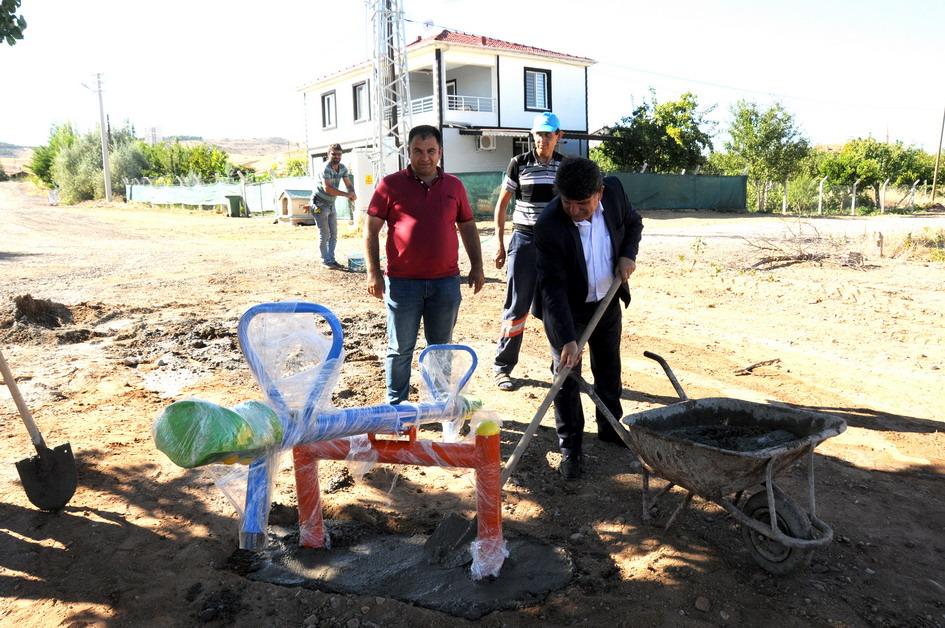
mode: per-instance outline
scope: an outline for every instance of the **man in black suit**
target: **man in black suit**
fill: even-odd
[[[567,158],[559,166],[556,178],[557,197],[548,204],[538,219],[534,229],[537,258],[539,300],[536,315],[541,318],[552,349],[554,372],[562,365],[571,366],[574,372],[580,373],[581,354],[578,350],[577,341],[615,278],[619,277],[623,282],[617,294],[626,307],[630,301],[630,292],[626,282],[636,268],[636,257],[642,232],[642,218],[631,206],[618,179],[611,177],[603,178],[597,165],[589,159]],[[622,415],[620,396],[622,391],[620,347],[621,331],[621,310],[616,299],[611,303],[588,340],[595,392],[618,420]],[[577,383],[569,377],[554,400],[557,431],[563,457],[559,472],[567,479],[576,479],[582,472],[582,442],[584,419]],[[599,410],[596,415],[599,440],[623,445],[621,440]]]

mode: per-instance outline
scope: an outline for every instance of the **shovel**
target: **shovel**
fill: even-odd
[[[51,511],[58,510],[64,507],[74,494],[77,484],[76,463],[69,442],[52,449],[47,447],[20,393],[6,360],[0,351],[0,372],[9,389],[37,452],[36,456],[24,459],[15,464],[29,501],[42,510]]]
[[[451,568],[469,562],[468,546],[475,536],[477,529],[477,518],[467,521],[459,515],[451,513],[439,525],[426,542],[423,549],[428,562]],[[504,486],[516,468],[552,402],[571,372],[571,366],[559,366],[552,385],[505,465],[501,474],[500,487]],[[622,282],[619,277],[615,277],[608,291],[598,306],[583,332],[578,342],[578,353],[582,351],[620,286]]]

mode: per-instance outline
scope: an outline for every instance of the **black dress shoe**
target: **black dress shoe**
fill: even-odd
[[[563,457],[559,467],[559,471],[565,480],[574,480],[581,477],[583,469],[582,470],[583,463],[582,456],[579,454],[571,454]]]
[[[608,425],[605,430],[600,426],[598,426],[598,439],[601,441],[617,445],[621,447],[627,448],[626,444],[616,432],[613,427]]]

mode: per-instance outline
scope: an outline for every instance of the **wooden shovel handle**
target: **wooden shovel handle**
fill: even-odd
[[[0,372],[9,389],[23,421],[27,428],[34,446],[38,449],[46,447],[44,440],[35,423],[31,413],[21,395],[18,388],[14,377],[1,351],[0,354]]]
[[[560,366],[549,390],[516,447],[505,464],[501,477],[501,486],[504,486],[516,468],[523,454],[552,402],[572,370],[570,366]],[[621,277],[615,277],[606,295],[600,302],[578,341],[578,355],[587,342],[622,283]]]

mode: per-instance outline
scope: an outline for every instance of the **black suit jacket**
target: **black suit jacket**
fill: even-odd
[[[578,228],[561,206],[559,198],[555,197],[545,208],[536,223],[534,233],[537,256],[538,287],[535,301],[534,314],[544,322],[551,344],[558,349],[569,342],[578,340],[572,313],[583,308],[588,290],[588,281],[583,249]],[[611,240],[615,269],[619,256],[636,260],[643,227],[641,215],[633,209],[619,180],[615,177],[605,177],[602,199],[605,220]],[[625,281],[616,294],[628,306],[630,301],[629,288]]]

